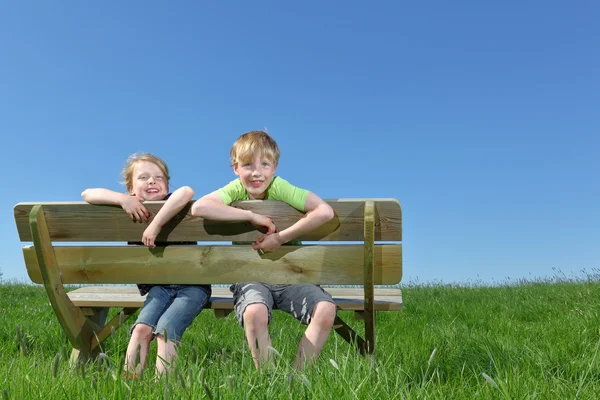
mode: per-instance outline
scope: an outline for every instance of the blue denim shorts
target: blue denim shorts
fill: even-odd
[[[166,336],[167,339],[179,343],[184,331],[189,327],[193,320],[202,310],[209,300],[212,292],[210,285],[156,285],[151,288],[138,317],[130,332],[132,332],[135,326],[141,323],[152,327],[154,335],[160,334]]]
[[[282,284],[269,284],[261,282],[239,282],[230,286],[230,289],[233,293],[234,306],[237,319],[243,326],[243,315],[247,306],[251,304],[260,303],[264,304],[268,310],[268,321],[271,321],[272,308],[276,308],[288,313],[305,325],[309,325],[316,304],[322,301],[334,303],[332,296],[318,285],[310,284],[296,284],[292,285]]]

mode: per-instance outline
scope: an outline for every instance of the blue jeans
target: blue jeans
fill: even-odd
[[[212,292],[210,285],[156,285],[151,288],[138,317],[135,323],[131,328],[131,333],[136,325],[141,323],[153,327],[153,335],[160,334],[165,336],[167,340],[172,340],[178,344],[185,330],[189,327],[193,320],[202,310],[210,298]]]

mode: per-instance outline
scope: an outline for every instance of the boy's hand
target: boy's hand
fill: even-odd
[[[122,202],[121,201],[121,206],[127,213],[134,222],[147,222],[149,217],[149,213],[141,203],[137,197],[133,196],[126,196]]]
[[[263,227],[267,229],[266,235],[272,234],[272,233],[276,232],[276,227],[269,217],[260,214],[252,213],[252,216],[250,221],[255,227],[259,228]]]
[[[161,228],[162,227],[157,227],[155,223],[151,223],[146,229],[143,234],[142,239],[142,243],[148,247],[150,248],[154,248],[156,247],[155,242],[156,238],[160,232]]]
[[[279,232],[276,232],[272,234],[266,234],[256,240],[252,245],[254,250],[261,250],[265,253],[273,252],[279,248],[283,243],[281,238]]]

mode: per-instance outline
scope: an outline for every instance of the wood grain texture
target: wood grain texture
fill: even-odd
[[[260,255],[249,246],[238,245],[230,246],[173,246],[152,249],[142,246],[54,246],[54,254],[64,284],[96,284],[101,283],[124,284],[130,283],[179,284],[186,283],[225,284],[250,280],[284,284],[299,283],[332,284],[343,285],[363,284],[363,245],[327,245],[283,246],[275,252]],[[398,284],[402,276],[402,244],[375,245],[373,254],[375,273],[375,284]],[[29,276],[34,283],[42,283],[41,275],[34,247],[25,245],[23,252]]]
[[[48,233],[43,207],[38,205],[34,207],[29,217],[30,229],[35,246],[33,250],[33,256],[39,263],[38,267],[40,278],[39,283],[43,283],[53,309],[70,342],[86,356],[90,351],[90,344],[89,339],[92,333],[92,325],[80,309],[72,304],[65,291],[61,280],[61,276],[58,265]]]
[[[89,286],[74,290],[68,293],[73,304],[80,307],[109,307],[140,308],[143,304],[145,296],[140,296],[136,287],[130,286]],[[340,310],[363,310],[364,304],[364,290],[359,288],[325,288],[333,297]],[[376,311],[393,311],[402,309],[402,294],[400,289],[392,288],[376,288],[374,306]],[[214,287],[210,302],[206,308],[217,310],[233,310],[232,293],[226,288]]]
[[[364,315],[365,337],[366,350],[368,354],[373,354],[375,350],[375,320],[374,297],[375,258],[374,255],[375,249],[374,245],[375,217],[376,213],[374,201],[368,201],[365,203],[364,226],[364,248],[363,252],[364,258]]]
[[[102,241],[106,242],[133,241],[140,241],[147,224],[134,223],[120,207],[105,205],[91,205],[83,202],[19,203],[13,209],[20,240],[24,242],[32,241],[28,223],[28,215],[34,205],[41,204],[44,208],[51,241],[56,242],[89,242]],[[253,241],[262,234],[251,224],[244,222],[218,222],[191,216],[189,211],[193,202],[190,202],[182,211],[163,227],[157,241]],[[308,241],[363,241],[364,209],[365,199],[339,199],[327,201],[335,211],[335,218],[314,231],[297,239]],[[377,204],[378,216],[375,226],[375,241],[401,241],[402,221],[400,204],[394,199],[371,199]],[[269,216],[280,230],[287,229],[304,215],[284,202],[268,201],[246,201],[234,203],[234,206]],[[145,206],[152,215],[156,214],[164,202],[144,202]]]

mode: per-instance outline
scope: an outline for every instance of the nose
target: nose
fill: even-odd
[[[149,184],[156,183],[155,178],[154,180],[154,176],[153,178],[152,176],[148,178],[147,183]]]

